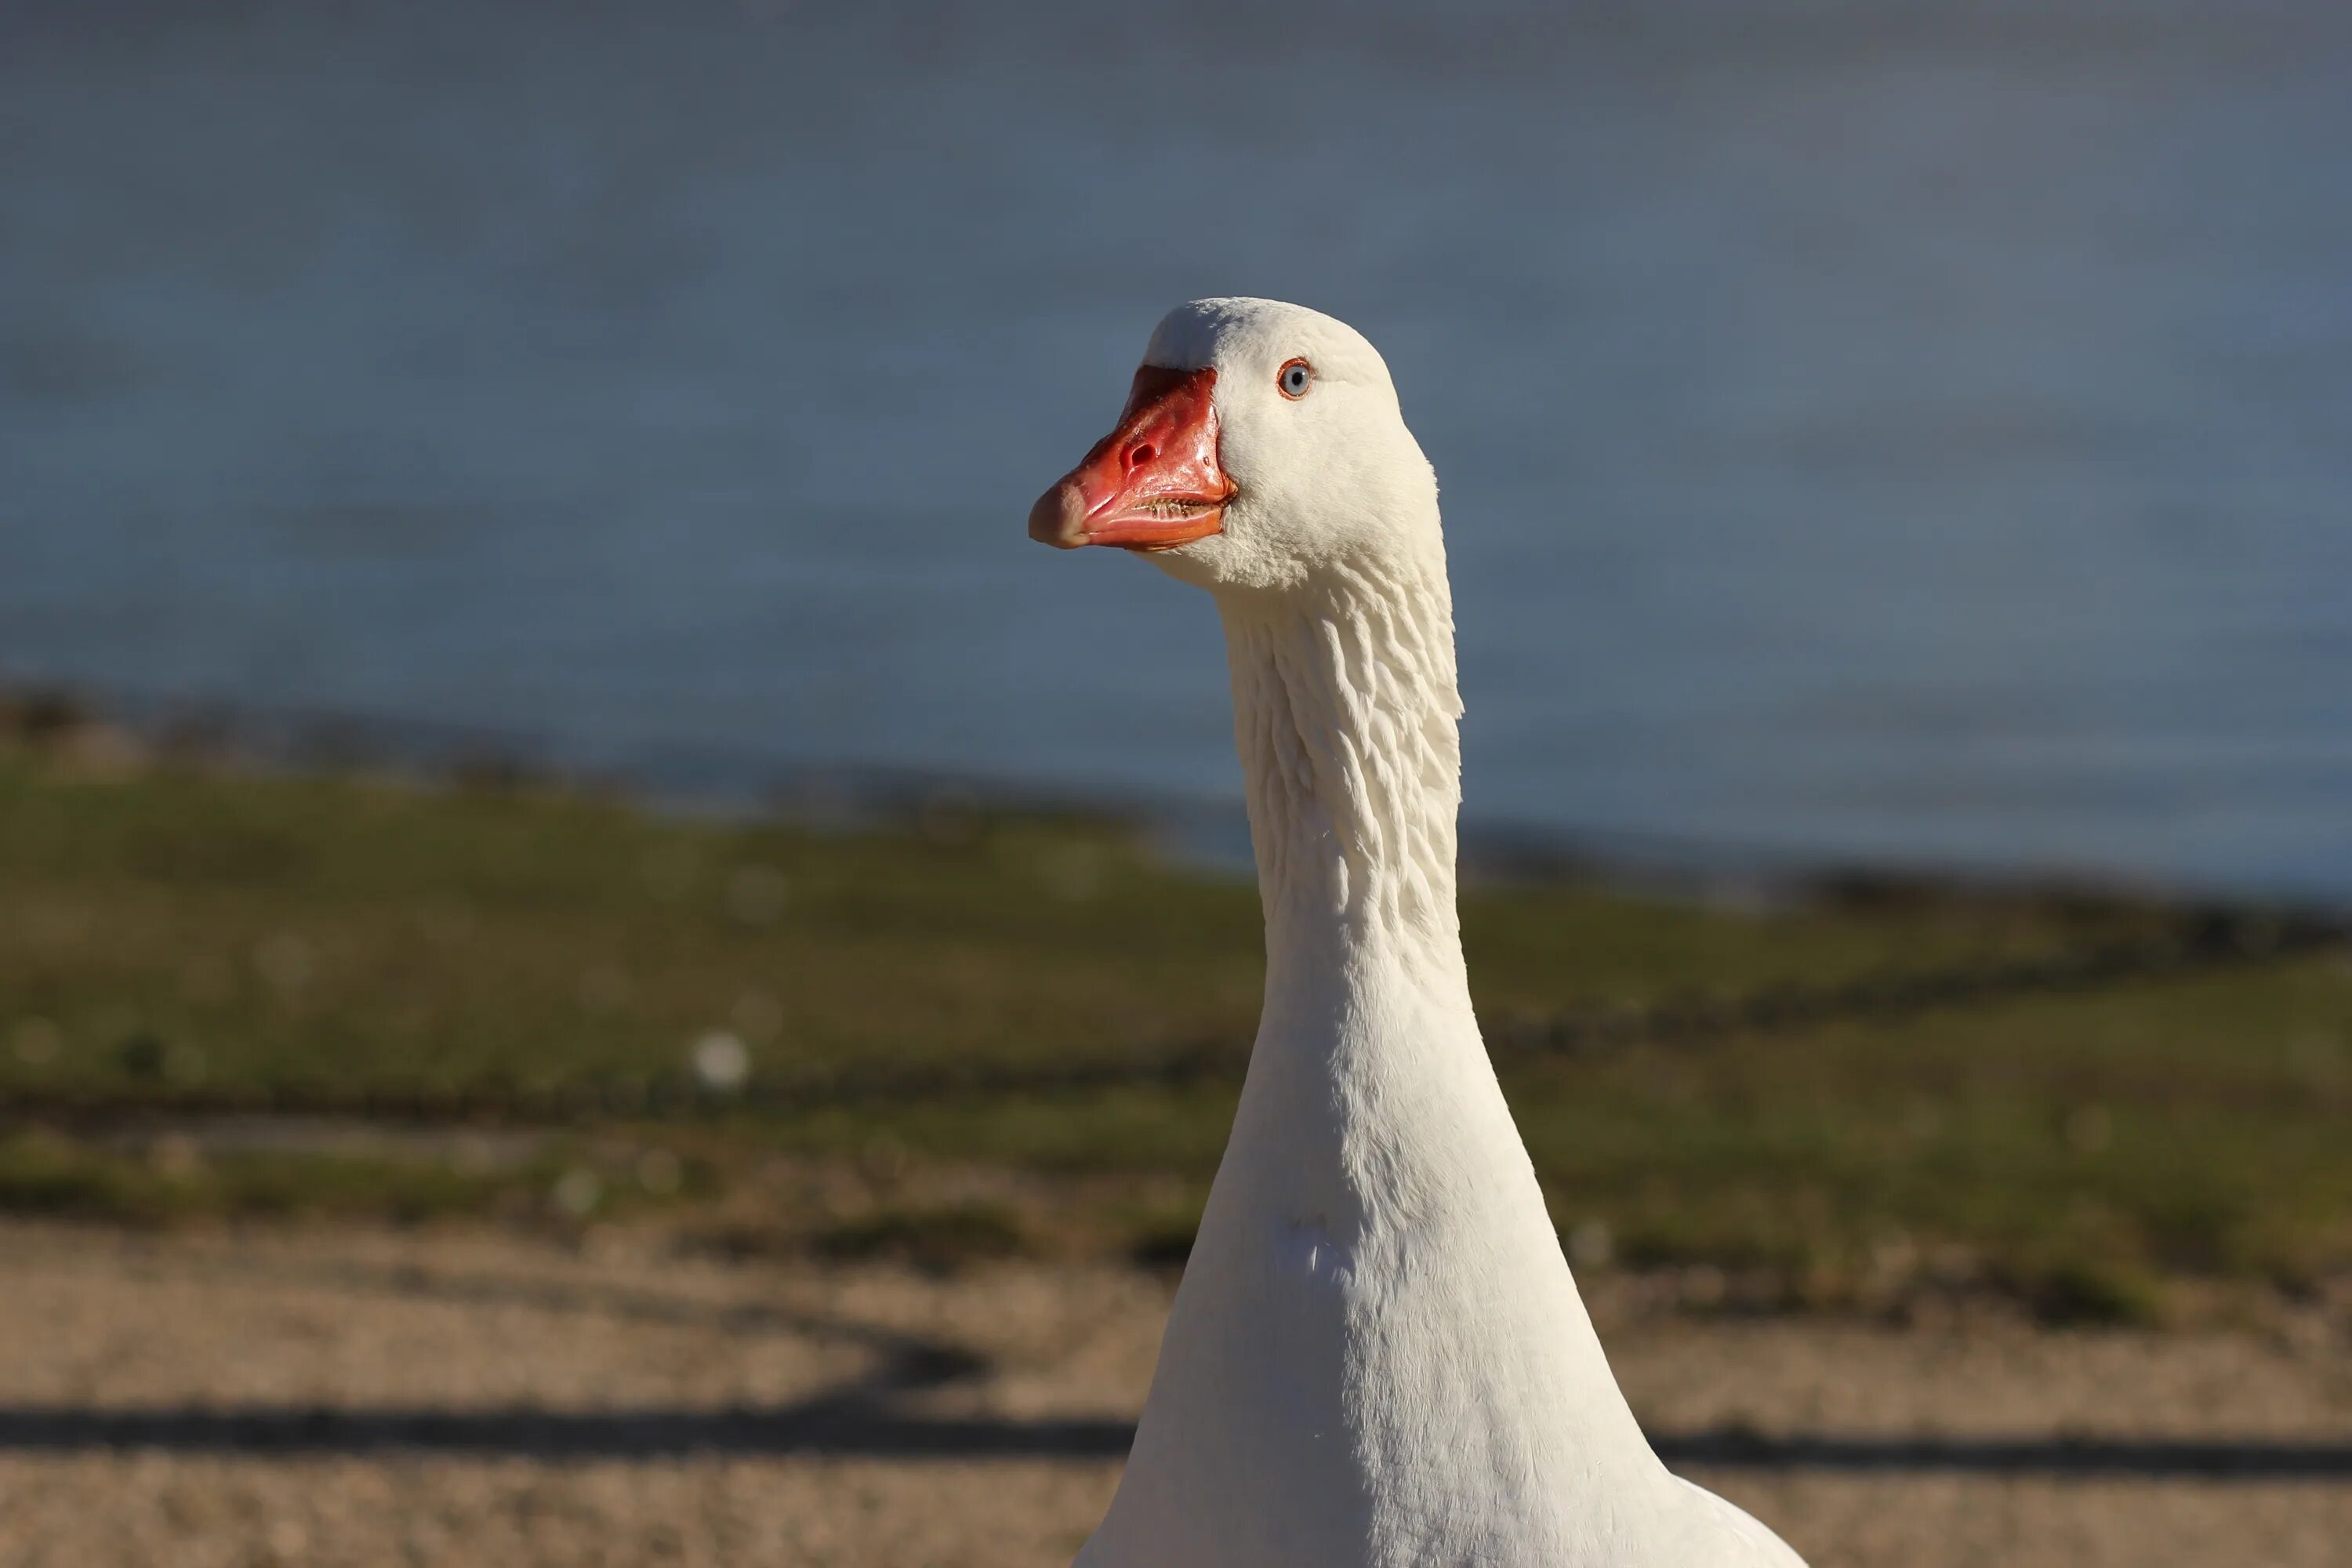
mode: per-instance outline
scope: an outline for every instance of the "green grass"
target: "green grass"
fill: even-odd
[[[307,1153],[205,1155],[188,1140],[163,1140],[134,1151],[86,1143],[36,1131],[0,1138],[0,1206],[26,1215],[155,1224],[227,1212],[251,1218],[323,1218],[363,1215],[408,1223],[493,1211],[501,1196],[526,1190],[519,1180],[472,1174],[446,1163],[426,1163]]]
[[[426,1088],[675,1076],[714,1030],[740,1038],[759,1077],[1116,1064],[1205,1046],[1237,1065],[1254,1022],[1260,973],[1255,896],[1245,884],[1167,865],[1113,823],[936,812],[918,829],[851,833],[664,818],[560,792],[436,792],[369,782],[147,770],[100,778],[23,750],[0,753],[0,1109],[10,1097],[270,1088]],[[1786,1030],[1505,1054],[1504,1078],[1563,1231],[1576,1231],[1589,1264],[1715,1269],[1764,1304],[1850,1303],[1936,1281],[2008,1290],[2053,1316],[2146,1316],[2175,1279],[2246,1279],[2297,1289],[2352,1263],[2352,975],[2339,951]],[[760,1185],[763,1161],[858,1163],[886,1146],[918,1176],[874,1181],[864,1208],[778,1221],[824,1249],[918,1257],[1036,1247],[1065,1233],[1172,1258],[1223,1142],[1234,1089],[1215,1077],[1172,1087],[881,1098],[821,1110],[739,1113],[667,1133],[696,1173],[666,1205],[792,1205]],[[1464,919],[1481,1013],[1496,1024],[1570,1009],[1635,1008],[2058,954],[2174,930],[2177,912],[2113,901],[1882,891],[1766,915],[1548,884],[1472,889]],[[469,1173],[439,1157],[278,1152],[207,1155],[195,1170],[63,1126],[0,1136],[0,1204],[16,1210],[161,1219],[194,1213],[443,1215],[539,1212],[580,1153],[551,1143],[522,1168]],[[1029,1183],[1015,1212],[926,1194],[919,1173],[955,1164],[1014,1173]],[[652,1201],[622,1173],[594,1184],[598,1214]]]

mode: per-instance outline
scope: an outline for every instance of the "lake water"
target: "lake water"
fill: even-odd
[[[1384,349],[1445,492],[1467,695],[1468,813],[1605,847],[2106,873],[2352,900],[2352,12],[2325,5],[1696,4],[1538,9],[1497,5],[521,6],[21,4],[0,12],[0,670],[122,695],[454,722],[517,734],[566,762],[659,773],[663,758],[711,758],[735,788],[813,763],[943,770],[1116,797],[1234,797],[1222,650],[1208,602],[1128,557],[1049,555],[1022,535],[1028,501],[1107,426],[1151,322],[1172,301],[1218,291],[1288,296],[1350,319]]]

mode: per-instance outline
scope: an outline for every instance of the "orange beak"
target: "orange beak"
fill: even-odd
[[[1224,507],[1236,490],[1220,466],[1218,426],[1212,396],[1216,373],[1213,368],[1181,371],[1147,365],[1137,371],[1127,405],[1113,433],[1094,445],[1078,466],[1039,498],[1029,516],[1030,537],[1064,549],[1100,543],[1139,551],[1166,550],[1221,531]]]

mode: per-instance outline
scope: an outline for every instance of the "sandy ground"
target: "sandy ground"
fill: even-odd
[[[0,1226],[0,1563],[8,1568],[179,1568],[270,1564],[809,1564],[988,1568],[1065,1563],[1108,1498],[1154,1352],[1168,1282],[1121,1271],[1021,1265],[946,1281],[888,1269],[736,1264],[679,1256],[653,1235],[606,1234],[574,1247],[505,1235],[259,1233],[159,1236]],[[1711,1323],[1613,1310],[1604,1294],[1596,1310],[1633,1402],[1678,1468],[1759,1513],[1822,1567],[2342,1565],[2352,1561],[2352,1351],[2340,1328],[2053,1334],[1993,1320],[1906,1330],[1804,1321]]]

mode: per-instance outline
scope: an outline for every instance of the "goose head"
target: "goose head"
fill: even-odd
[[[1144,554],[1175,576],[1214,590],[1272,593],[1306,588],[1333,573],[1441,552],[1434,476],[1403,420],[1385,362],[1361,335],[1338,320],[1294,304],[1224,297],[1191,301],[1171,311],[1155,329],[1115,428],[1037,500],[1030,514],[1031,537],[1063,549],[1102,544]]]

